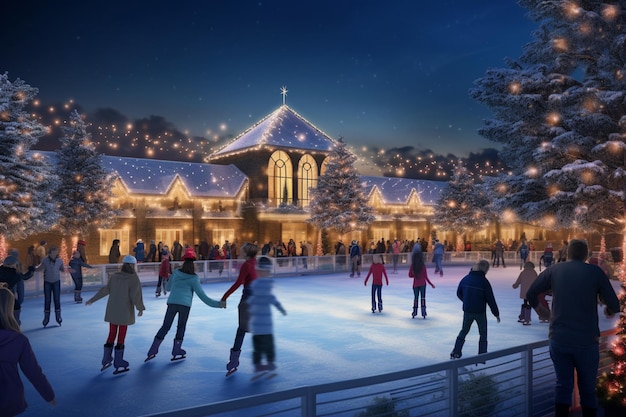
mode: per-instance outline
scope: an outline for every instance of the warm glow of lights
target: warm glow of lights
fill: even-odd
[[[503,221],[508,223],[515,222],[516,218],[516,216],[514,212],[510,210],[504,210],[502,213],[502,219]]]
[[[581,174],[582,181],[587,185],[593,184],[594,179],[594,175],[593,173],[589,171],[586,171]]]
[[[572,2],[567,2],[567,1],[563,3],[564,12],[567,17],[571,19],[573,19],[577,17],[581,14],[582,10],[576,3]]]
[[[515,81],[515,82],[510,83],[508,88],[510,93],[513,94],[519,94],[521,90],[521,85],[519,82]]]
[[[561,115],[555,112],[551,112],[553,113],[548,114],[546,118],[546,122],[551,125],[554,126],[558,125],[560,123],[561,119]]]
[[[564,52],[568,50],[568,43],[566,39],[564,38],[556,38],[552,40],[552,44],[554,49],[559,52]]]
[[[530,177],[535,177],[538,175],[539,171],[536,167],[529,167],[526,172],[526,175]]]
[[[612,21],[618,18],[620,14],[620,8],[616,5],[612,4],[608,4],[603,6],[603,8],[601,12],[603,18],[608,21]]]

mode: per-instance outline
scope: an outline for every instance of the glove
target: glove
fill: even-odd
[[[498,316],[495,318],[497,319],[497,323],[500,323],[501,321],[500,317]]]

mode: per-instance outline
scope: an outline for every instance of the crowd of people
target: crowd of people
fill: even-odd
[[[538,274],[533,263],[528,260],[528,245],[523,239],[518,247],[521,272],[512,287],[519,290],[523,301],[518,321],[524,325],[530,325],[531,309],[535,309],[541,321],[550,321],[550,352],[558,382],[555,393],[556,416],[565,416],[569,411],[574,383],[573,370],[578,372],[578,384],[584,416],[596,415],[595,382],[598,366],[598,299],[605,305],[605,315],[610,316],[620,312],[619,301],[604,271],[590,260],[587,242],[580,240],[564,241],[565,258],[560,249],[556,257],[552,245],[547,245],[541,258],[547,268]],[[265,255],[258,257],[259,247],[256,243],[247,243],[229,252],[242,258],[237,279],[219,300],[209,297],[204,291],[195,270],[195,261],[201,258],[192,247],[183,247],[182,265],[173,270],[169,260],[173,255],[167,246],[154,245],[159,252],[153,258],[161,259],[157,296],[169,293],[164,320],[147,351],[145,362],[155,359],[162,343],[177,317],[177,327],[172,346],[172,360],[184,359],[187,355],[182,346],[194,294],[211,308],[226,308],[228,298],[242,287],[238,308],[238,325],[226,365],[226,376],[237,371],[245,334],[252,333],[254,370],[260,375],[274,370],[276,357],[271,312],[272,305],[285,315],[287,311],[272,293],[272,281],[268,277],[275,266],[274,259]],[[9,367],[0,374],[2,385],[14,387],[17,394],[6,396],[7,391],[0,390],[0,406],[16,415],[24,411],[25,404],[18,366],[46,401],[55,404],[54,392],[38,364],[26,337],[21,334],[19,321],[23,291],[20,297],[20,283],[31,278],[36,271],[42,271],[44,279],[44,328],[49,324],[52,302],[58,326],[62,323],[60,303],[60,272],[69,271],[76,285],[75,302],[83,302],[80,291],[82,268],[91,268],[84,257],[86,242],[82,242],[67,266],[61,262],[57,247],[51,247],[37,265],[21,265],[17,252],[11,251],[0,266],[0,355],[11,360],[2,364]],[[145,310],[137,269],[137,256],[127,255],[122,258],[120,270],[110,275],[106,285],[84,304],[88,305],[108,296],[104,319],[109,324],[108,335],[104,344],[101,371],[113,366],[115,374],[129,371],[129,363],[124,359],[125,339],[128,329]],[[497,259],[487,260],[478,261],[460,281],[455,294],[462,303],[463,321],[450,355],[451,359],[461,358],[466,336],[476,321],[479,333],[478,354],[487,353],[487,306],[500,323],[500,312],[487,274],[491,266],[497,266]],[[412,318],[420,314],[426,319],[426,285],[436,288],[428,276],[422,241],[413,243],[410,258],[409,277],[413,277]],[[390,254],[395,273],[394,255],[405,249],[404,243],[393,240],[390,251],[381,238],[381,248],[385,244],[385,252],[374,252],[364,285],[372,278],[371,313],[383,311],[382,286],[389,283],[384,254]],[[352,260],[351,277],[359,276],[363,253],[358,242],[352,241],[342,252]],[[443,276],[443,267],[440,257],[445,247],[435,239],[431,243],[435,273]],[[114,242],[111,248],[112,255],[119,248],[119,242]],[[138,240],[133,254],[141,253]],[[339,251],[342,244],[340,240],[335,248]]]

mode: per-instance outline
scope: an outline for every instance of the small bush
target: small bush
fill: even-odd
[[[489,416],[494,412],[500,400],[499,390],[496,382],[493,377],[483,373],[477,374],[470,373],[469,378],[459,383],[459,417],[470,417]]]
[[[373,398],[372,405],[367,406],[365,410],[356,415],[356,417],[409,417],[408,411],[395,411],[395,404],[391,398],[385,397],[377,397]]]

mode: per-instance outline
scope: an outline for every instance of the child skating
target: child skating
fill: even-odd
[[[161,288],[163,288],[163,295],[167,295],[166,285],[169,279],[172,270],[170,261],[169,256],[169,250],[163,250],[161,254],[161,258],[162,258],[159,269],[158,280],[155,297],[159,297],[161,294]]]
[[[409,271],[409,277],[413,277],[413,290],[414,296],[412,318],[414,318],[418,313],[418,309],[421,295],[421,313],[424,320],[427,316],[426,307],[426,302],[425,295],[427,282],[434,290],[435,286],[430,280],[429,281],[422,251],[414,249],[411,256],[412,262]]]
[[[531,307],[526,298],[526,293],[532,284],[536,279],[538,275],[537,274],[534,263],[529,261],[524,264],[524,268],[513,285],[511,286],[515,289],[520,288],[520,297],[523,301],[520,314],[518,317],[518,322],[524,325],[531,325]]]
[[[70,270],[70,274],[73,281],[75,285],[74,294],[74,299],[75,303],[82,303],[83,299],[81,295],[82,291],[83,282],[83,278],[82,267],[92,269],[93,267],[85,262],[82,257],[81,253],[78,250],[73,253],[72,259],[68,263]]]
[[[124,360],[125,340],[128,326],[135,323],[135,307],[138,311],[136,316],[142,316],[145,309],[143,302],[141,284],[135,269],[137,261],[133,256],[127,255],[122,260],[123,264],[120,271],[110,275],[107,285],[103,287],[90,299],[84,304],[88,306],[109,294],[104,320],[109,323],[109,333],[104,348],[101,372],[113,364],[115,368],[114,374],[125,372],[129,370],[129,363]],[[116,338],[118,343],[115,347],[115,359],[113,360],[113,349]]]
[[[226,304],[212,299],[206,295],[195,272],[195,266],[196,254],[192,248],[187,248],[183,257],[184,262],[180,268],[175,270],[171,277],[167,282],[166,287],[171,291],[167,301],[167,308],[162,326],[158,331],[147,354],[146,362],[152,359],[157,355],[159,347],[170,329],[173,323],[175,316],[178,315],[177,329],[173,345],[171,361],[182,359],[186,358],[186,351],[181,348],[191,307],[194,293],[207,305],[214,308],[225,308]]]
[[[382,262],[382,258],[380,254],[374,254],[372,258],[372,263],[363,284],[367,287],[367,282],[370,276],[372,276],[371,303],[372,314],[376,312],[376,307],[378,307],[378,311],[382,313],[383,307],[382,294],[382,289],[383,283],[382,278],[385,277],[387,286],[389,285],[389,281],[385,267]],[[378,304],[376,304],[376,295],[378,299]]]
[[[271,259],[266,256],[260,256],[257,262],[257,274],[258,278],[251,284],[253,295],[248,299],[250,318],[249,326],[253,336],[253,362],[256,374],[253,379],[257,379],[262,376],[267,372],[276,369],[275,360],[275,350],[273,334],[273,326],[271,306],[275,306],[283,315],[287,314],[285,310],[272,292],[273,280],[268,277],[272,270],[273,266]],[[265,356],[267,362],[263,365],[262,361]]]

